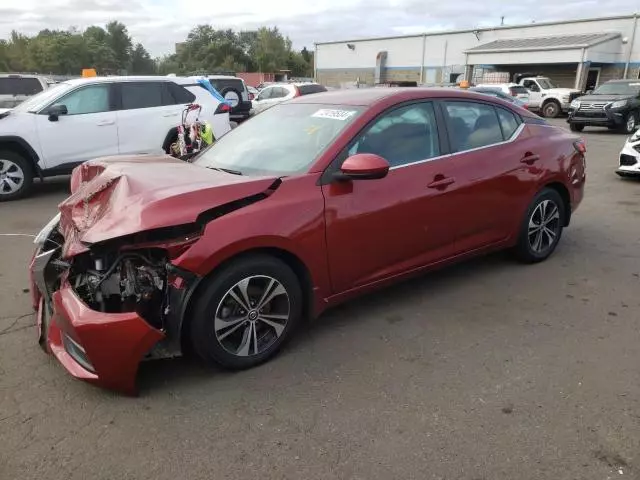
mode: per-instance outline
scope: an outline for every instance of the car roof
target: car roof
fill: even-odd
[[[206,78],[219,79],[227,79],[244,80],[240,77],[228,75],[207,75]]]
[[[467,91],[449,88],[398,87],[390,88],[370,88],[337,90],[319,93],[312,95],[298,97],[289,102],[293,103],[322,104],[339,105],[370,106],[382,101],[397,102],[419,99],[440,98],[444,97],[449,98],[473,98],[486,100],[486,95]]]
[[[171,77],[167,76],[108,76],[104,77],[94,77],[78,78],[67,80],[64,83],[76,85],[87,83],[99,83],[143,81],[141,82],[152,81],[172,82],[180,84],[186,84],[193,83],[195,79],[204,77],[181,77],[173,76]]]
[[[610,80],[604,83],[640,83],[640,80],[636,79],[637,80],[631,79],[620,79],[616,80]]]

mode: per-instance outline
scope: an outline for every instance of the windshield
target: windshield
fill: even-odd
[[[69,83],[63,82],[54,85],[40,93],[29,98],[14,108],[15,111],[24,112],[35,113],[45,106],[52,100],[72,87]]]
[[[542,78],[538,78],[537,81],[541,88],[544,89],[559,88],[554,84],[548,79]]]
[[[325,149],[362,111],[362,107],[295,103],[277,105],[257,115],[250,120],[226,134],[215,144],[200,155],[194,163],[203,167],[227,169],[246,175],[290,175],[305,172]]]
[[[640,94],[640,82],[634,82],[630,83],[624,82],[613,82],[611,83],[606,83],[596,88],[593,94],[598,95],[636,95]]]

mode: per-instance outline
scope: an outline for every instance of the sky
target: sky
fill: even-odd
[[[239,1],[206,0],[0,0],[0,38],[7,38],[13,29],[32,35],[43,29],[66,29],[73,26],[82,29],[95,24],[103,25],[112,20],[117,20],[125,24],[136,42],[141,42],[154,57],[174,52],[175,43],[185,39],[190,29],[199,24],[210,24],[217,28],[231,28],[235,30],[249,30],[261,26],[276,26],[293,41],[294,47],[312,49],[315,42],[398,35],[466,28],[498,26],[503,15],[505,24],[511,25],[535,22],[627,14],[640,10],[640,0],[617,0],[611,3],[600,0],[521,0],[506,3],[502,0],[320,0],[314,3],[307,0],[245,0]]]

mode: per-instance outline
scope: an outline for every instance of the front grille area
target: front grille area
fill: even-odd
[[[581,112],[590,112],[603,111],[605,106],[608,103],[604,102],[582,102],[578,110]]]
[[[637,162],[636,158],[630,155],[625,154],[621,154],[620,159],[620,166],[632,166],[636,164]]]

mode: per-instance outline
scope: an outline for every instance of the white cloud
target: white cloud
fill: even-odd
[[[189,30],[198,24],[208,23],[220,28],[253,29],[259,26],[278,26],[282,32],[289,36],[297,48],[304,46],[311,48],[315,42],[388,35],[411,34],[434,30],[498,25],[503,14],[507,24],[528,23],[532,21],[556,20],[632,13],[638,7],[637,0],[617,0],[614,6],[595,0],[521,0],[507,4],[500,0],[463,0],[444,2],[437,0],[325,0],[321,3],[286,0],[203,1],[199,0],[50,0],[46,3],[42,0],[0,0],[0,38],[7,38],[12,28],[31,35],[45,28],[53,29],[74,26],[82,29],[93,24],[104,24],[112,20],[118,20],[126,24],[135,41],[142,42],[153,55],[172,53],[175,43],[184,40]]]

